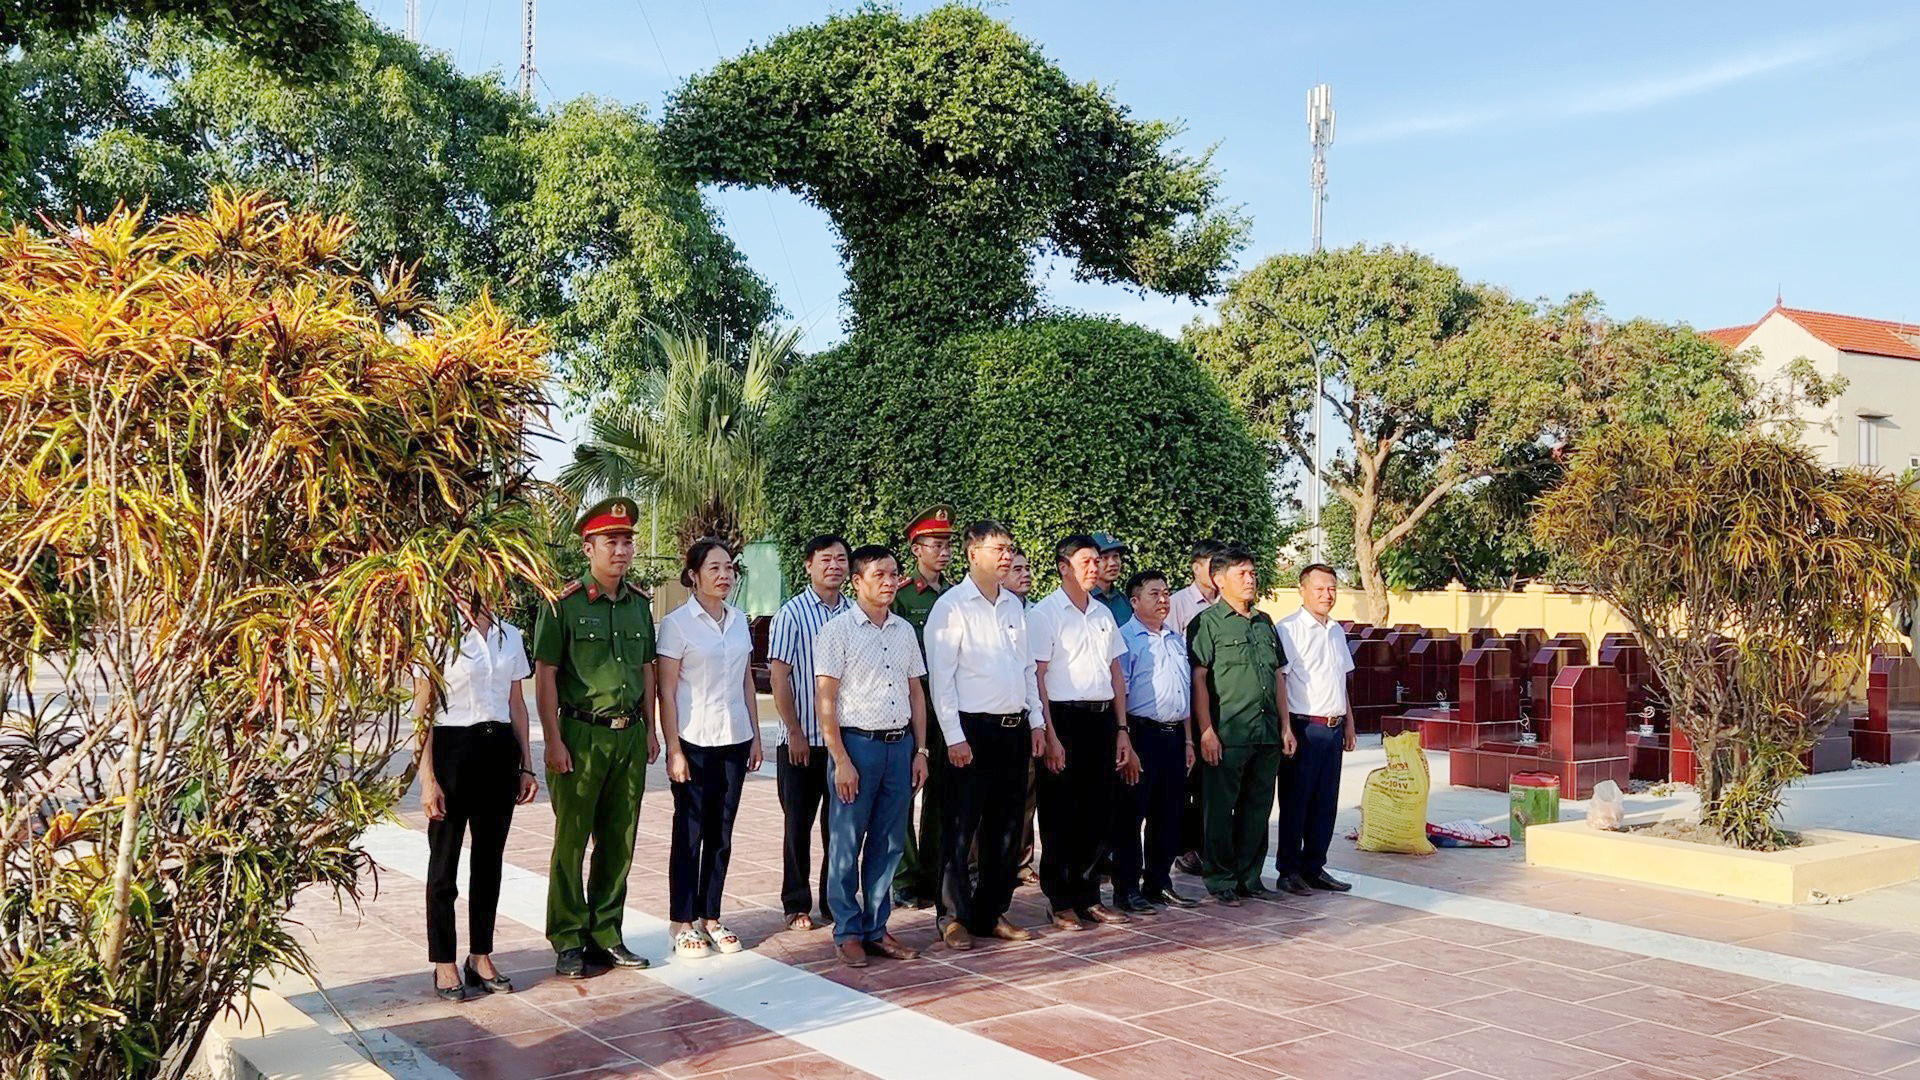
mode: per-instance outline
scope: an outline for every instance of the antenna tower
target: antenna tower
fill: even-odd
[[[537,74],[535,63],[535,0],[523,0],[523,10],[521,44],[521,60],[519,68],[519,91],[522,98],[531,101],[534,97],[534,87]]]
[[[418,43],[420,30],[419,21],[419,0],[406,0],[405,11],[405,37],[409,41]]]
[[[1335,116],[1329,84],[1318,84],[1310,90],[1307,115],[1312,152],[1312,252],[1322,251],[1323,216],[1326,199],[1326,150],[1334,141]],[[1324,562],[1324,538],[1321,526],[1322,496],[1322,401],[1325,391],[1322,350],[1316,348],[1314,359],[1315,369],[1315,396],[1313,402],[1313,465],[1310,477],[1308,503],[1312,561]]]

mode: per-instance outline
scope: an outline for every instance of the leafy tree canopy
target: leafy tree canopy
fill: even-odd
[[[1103,528],[1131,544],[1134,566],[1182,570],[1192,541],[1209,535],[1251,546],[1270,567],[1277,541],[1265,456],[1208,376],[1180,345],[1143,328],[1091,317],[1050,317],[929,345],[898,338],[863,338],[799,364],[772,418],[768,500],[777,536],[790,551],[815,532],[837,531],[858,542],[898,542],[908,520],[935,502],[950,502],[961,520],[989,516],[1005,520],[1032,554],[1039,589],[1053,577],[1050,546],[1068,531]],[[927,375],[913,384],[889,379],[885,373],[909,366]],[[1114,401],[1114,387],[1138,388],[1129,406]]]
[[[573,387],[584,392],[663,362],[645,328],[646,320],[679,317],[751,329],[772,313],[771,291],[746,265],[693,185],[658,167],[657,130],[640,109],[580,98],[544,116],[503,86],[497,75],[463,76],[443,53],[422,50],[353,9],[340,19],[346,31],[337,72],[294,77],[183,20],[127,21],[30,50],[0,65],[27,101],[18,141],[28,160],[12,190],[15,209],[65,220],[77,207],[98,218],[121,200],[172,213],[197,205],[213,185],[236,184],[274,192],[299,208],[346,215],[360,225],[347,254],[366,271],[383,270],[391,260],[418,265],[418,286],[442,300],[463,301],[487,288],[516,315],[548,322]]]
[[[1592,296],[1577,295],[1558,305],[1525,303],[1493,288],[1468,283],[1453,269],[1410,249],[1350,249],[1270,258],[1232,285],[1215,321],[1190,326],[1187,337],[1280,458],[1311,469],[1316,355],[1324,371],[1330,447],[1324,465],[1329,488],[1351,508],[1354,557],[1375,622],[1388,618],[1383,554],[1401,544],[1450,493],[1481,478],[1509,476],[1537,467],[1543,452],[1608,423],[1660,424],[1685,414],[1728,425],[1744,418],[1754,389],[1743,362],[1686,329],[1641,321],[1613,323]]]
[[[908,328],[930,335],[1029,313],[1037,302],[1028,267],[1042,245],[1076,259],[1079,277],[1196,298],[1216,291],[1220,272],[1243,242],[1245,222],[1236,211],[1218,207],[1209,156],[1185,157],[1167,146],[1180,130],[1173,124],[1135,120],[1103,88],[1073,81],[1027,40],[975,8],[951,4],[915,17],[875,6],[792,31],[690,80],[668,107],[663,128],[668,155],[704,181],[794,190],[831,215],[847,262],[855,328]]]

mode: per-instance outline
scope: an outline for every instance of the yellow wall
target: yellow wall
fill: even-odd
[[[1540,628],[1548,634],[1582,633],[1594,648],[1606,633],[1630,631],[1630,626],[1607,602],[1591,594],[1558,591],[1537,583],[1518,591],[1473,591],[1457,584],[1443,590],[1390,593],[1390,625],[1412,623],[1431,629],[1443,629],[1456,633],[1487,626],[1506,633],[1525,628]],[[1335,618],[1365,622],[1365,594],[1357,588],[1343,588],[1333,612]],[[1297,592],[1285,590],[1263,602],[1261,607],[1277,618],[1291,613],[1299,607]]]

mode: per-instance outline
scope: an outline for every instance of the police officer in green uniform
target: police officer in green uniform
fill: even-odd
[[[1287,662],[1272,618],[1252,606],[1259,592],[1254,557],[1242,548],[1214,555],[1209,568],[1221,598],[1193,620],[1188,632],[1190,661],[1194,672],[1193,718],[1198,730],[1204,824],[1202,863],[1207,890],[1223,905],[1238,906],[1240,898],[1272,895],[1260,882],[1281,760],[1296,750],[1280,670]]]
[[[935,602],[947,587],[943,577],[952,557],[953,517],[950,507],[940,503],[920,515],[907,527],[906,536],[915,559],[915,572],[910,580],[901,584],[891,608],[911,624],[924,652],[924,629]],[[921,909],[930,906],[937,891],[940,860],[940,768],[933,768],[920,792],[921,806],[917,836],[912,813],[908,814],[908,832],[903,858],[896,873],[894,892],[896,905]],[[928,724],[927,747],[930,761],[945,761],[946,748],[938,724]]]
[[[633,530],[639,511],[632,499],[610,498],[588,508],[575,525],[590,565],[588,574],[568,585],[537,619],[533,645],[537,705],[543,732],[550,798],[555,815],[546,932],[556,955],[556,974],[581,979],[613,967],[646,968],[649,962],[626,948],[622,921],[647,765],[657,758],[659,745],[653,722],[655,635],[649,599],[623,580],[634,553]],[[583,888],[581,868],[590,839],[594,850]]]

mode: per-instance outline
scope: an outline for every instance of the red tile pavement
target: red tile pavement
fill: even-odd
[[[1021,889],[1014,917],[1038,930],[1031,944],[984,942],[972,953],[952,953],[936,942],[930,911],[897,911],[893,932],[927,952],[920,960],[839,967],[827,932],[785,932],[778,907],[779,815],[771,782],[750,780],[739,815],[726,919],[761,954],[1092,1076],[1393,1080],[1579,1077],[1583,1080],[1705,1080],[1733,1074],[1765,1080],[1848,1076],[1842,1066],[1920,1080],[1920,1012],[1415,911],[1356,897],[1323,895],[1165,913],[1078,934],[1051,933],[1035,890]],[[358,911],[309,894],[296,907],[321,982],[356,1029],[385,1036],[367,1045],[405,1077],[405,1046],[465,1078],[700,1076],[826,1078],[866,1075],[678,991],[624,972],[581,982],[555,980],[539,929],[502,921],[495,956],[521,992],[454,1006],[431,997],[424,959],[421,883],[389,871]],[[1632,921],[1734,943],[1774,942],[1816,960],[1920,958],[1920,933],[1526,869],[1506,853],[1444,854],[1420,860],[1358,854],[1337,842],[1336,861],[1350,870],[1551,910]],[[665,830],[671,807],[657,786],[645,802],[629,904],[653,912],[665,911]],[[539,803],[520,810],[508,860],[544,875],[549,811]],[[309,994],[295,1002],[324,1020],[328,1005]],[[665,941],[638,941],[642,953],[661,954]]]

